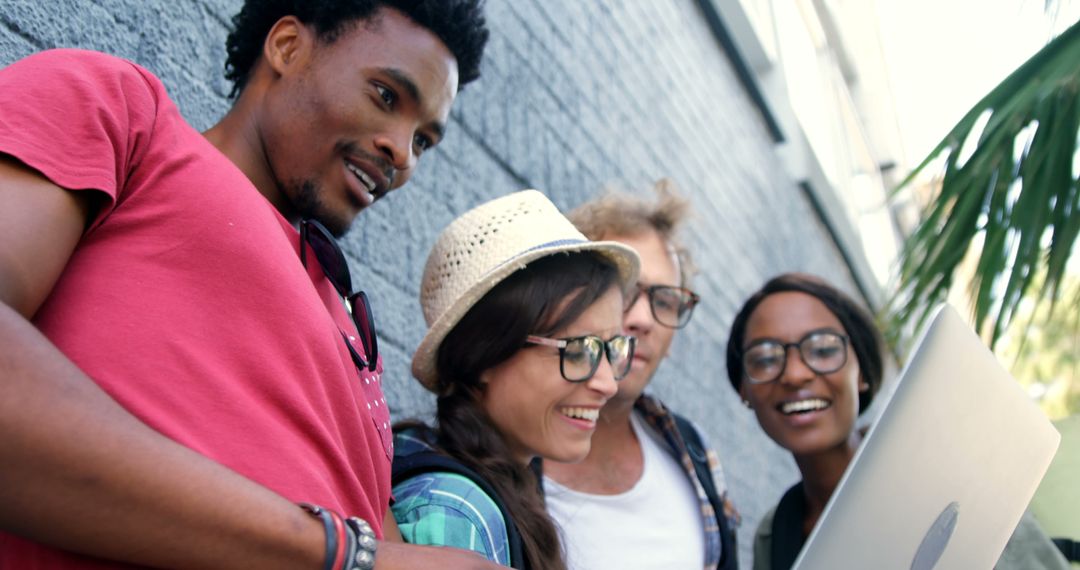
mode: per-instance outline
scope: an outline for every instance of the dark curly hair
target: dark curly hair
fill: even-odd
[[[766,297],[780,292],[800,292],[811,296],[822,302],[838,319],[849,337],[851,348],[857,359],[863,380],[869,385],[869,389],[859,394],[859,414],[868,408],[874,396],[881,386],[883,374],[882,338],[872,316],[849,296],[818,277],[797,273],[786,273],[770,279],[746,301],[734,319],[727,345],[726,360],[728,377],[736,392],[740,391],[744,375],[742,355],[746,329],[750,316]]]
[[[381,8],[390,8],[400,11],[418,25],[428,29],[442,41],[458,62],[459,89],[480,76],[479,66],[489,34],[483,14],[483,0],[245,0],[243,7],[233,19],[233,29],[227,40],[226,78],[235,83],[230,96],[235,97],[242,91],[256,62],[261,55],[266,36],[275,23],[283,17],[291,15],[313,28],[322,42],[333,43],[349,25],[370,18]]]

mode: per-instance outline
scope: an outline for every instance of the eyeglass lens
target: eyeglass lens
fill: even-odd
[[[345,256],[328,230],[316,220],[302,220],[301,225],[301,238],[310,247],[325,275],[340,295],[346,300],[346,304],[360,337],[367,359],[361,357],[346,340],[352,357],[357,366],[374,372],[377,366],[378,350],[373,317],[367,295],[362,291],[353,293],[349,268]],[[301,246],[301,262],[306,266],[306,248]]]
[[[646,287],[638,283],[636,294],[629,298],[626,308],[628,312],[643,292],[647,296],[652,314],[658,323],[671,328],[681,328],[688,323],[698,299],[697,295],[690,290],[680,287],[657,285]]]
[[[844,366],[847,357],[846,338],[839,334],[828,332],[816,332],[805,337],[797,343],[782,343],[770,340],[759,342],[752,345],[745,351],[743,359],[745,374],[752,383],[765,383],[774,381],[780,378],[786,366],[788,347],[797,347],[801,360],[816,374],[828,374],[838,370]]]
[[[561,350],[561,373],[566,380],[573,382],[583,382],[592,377],[598,368],[601,356],[606,355],[616,381],[622,378],[630,371],[635,343],[634,336],[616,336],[605,342],[598,336],[588,336],[565,339],[566,345]]]

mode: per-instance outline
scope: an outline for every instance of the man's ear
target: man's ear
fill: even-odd
[[[278,75],[283,75],[303,58],[311,48],[315,38],[311,30],[295,17],[290,15],[281,18],[272,26],[266,37],[263,50],[263,56],[270,68]]]

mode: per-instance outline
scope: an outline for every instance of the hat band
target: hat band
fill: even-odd
[[[588,243],[588,240],[572,239],[567,238],[548,242],[531,247],[502,262],[485,273],[485,275],[489,275],[508,264],[514,263],[520,258],[534,251],[550,248]]]
[[[526,253],[540,249],[551,247],[557,247],[565,245],[573,245],[585,243],[588,243],[588,240],[574,239],[569,238],[565,239],[556,240],[535,246],[521,253]]]

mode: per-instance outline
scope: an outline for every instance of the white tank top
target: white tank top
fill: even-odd
[[[700,504],[685,471],[665,449],[660,435],[644,425],[635,411],[631,416],[631,424],[642,448],[644,464],[642,477],[625,493],[614,495],[596,495],[579,492],[565,487],[545,476],[543,482],[548,510],[556,522],[567,556],[568,567],[572,570],[648,569],[663,570],[702,570],[705,557],[704,532]]]

